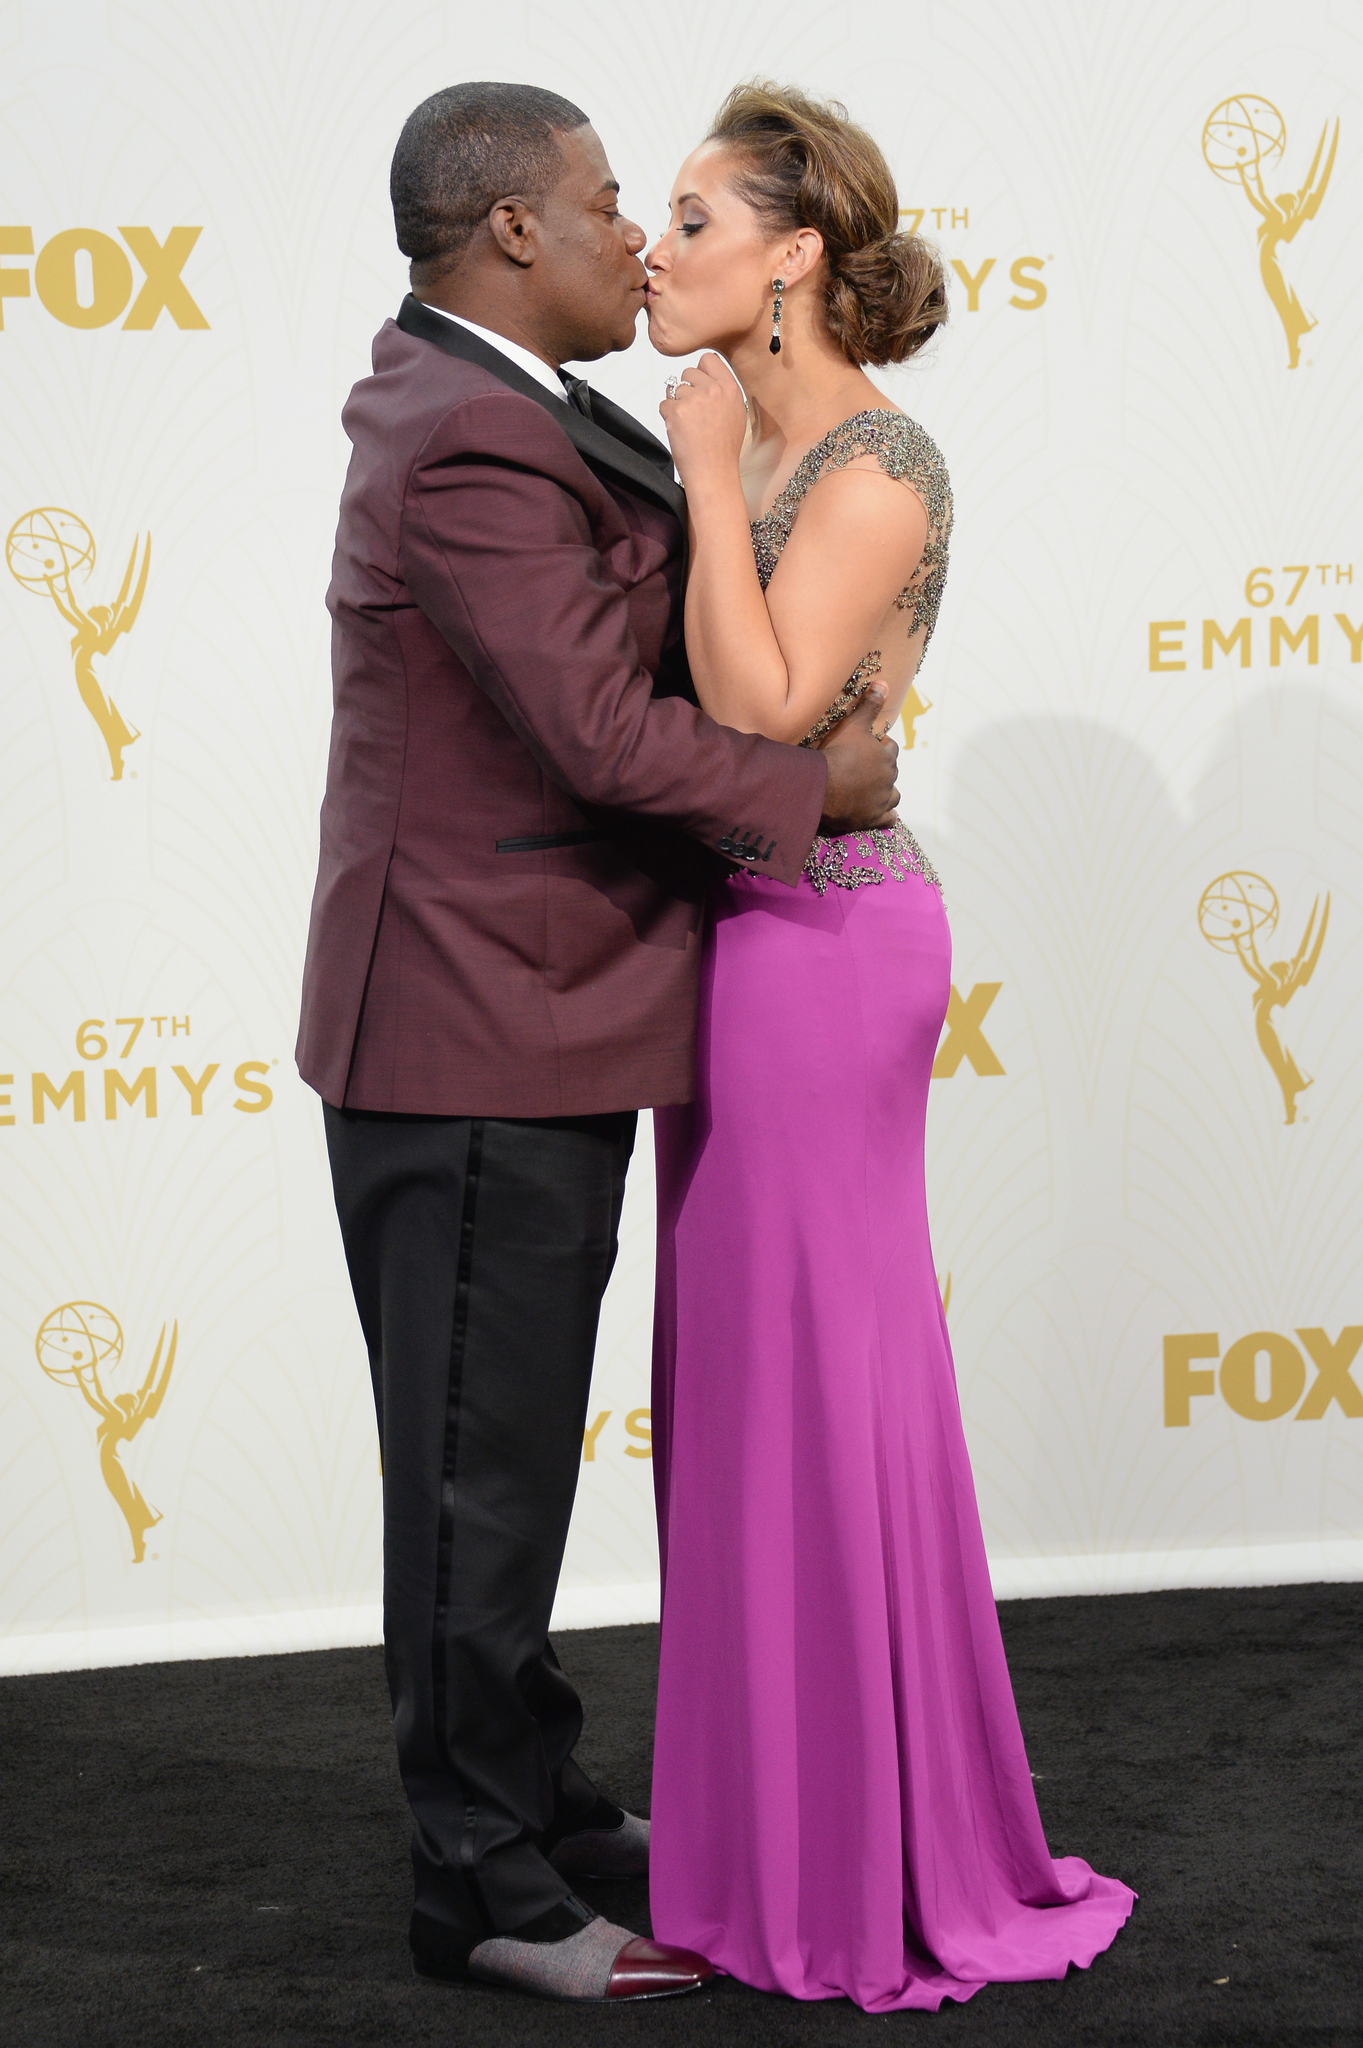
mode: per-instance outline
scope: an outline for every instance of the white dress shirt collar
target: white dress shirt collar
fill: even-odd
[[[566,402],[566,390],[557,373],[543,360],[509,338],[424,301],[427,310],[466,329],[496,350],[559,399]]]

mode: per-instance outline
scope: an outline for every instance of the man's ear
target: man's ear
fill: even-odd
[[[487,225],[494,242],[501,253],[520,267],[528,267],[534,262],[537,252],[539,221],[537,214],[523,199],[508,197],[497,201],[487,216]]]

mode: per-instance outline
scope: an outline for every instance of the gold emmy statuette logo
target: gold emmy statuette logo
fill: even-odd
[[[162,1519],[121,1467],[118,1452],[160,1410],[176,1355],[178,1324],[172,1324],[168,1348],[164,1324],[147,1374],[137,1392],[108,1395],[100,1377],[117,1369],[123,1351],[123,1333],[115,1316],[100,1304],[76,1301],[57,1308],[41,1324],[34,1343],[42,1370],[55,1382],[76,1387],[100,1419],[96,1433],[102,1477],[129,1526],[135,1564],[144,1560],[146,1531]]]
[[[123,750],[141,735],[129,728],[98,682],[93,665],[95,656],[108,654],[119,635],[130,631],[137,617],[147,581],[151,536],[134,541],[122,585],[113,605],[81,606],[74,593],[73,578],[87,578],[95,563],[96,547],[89,529],[77,515],[59,508],[45,507],[28,511],[16,521],[7,538],[6,551],[10,571],[27,590],[48,594],[67,623],[75,628],[71,651],[79,694],[99,728],[109,754],[113,781],[123,779]],[[140,547],[142,555],[140,572],[136,570]]]
[[[916,737],[915,725],[917,720],[932,708],[932,700],[922,700],[915,684],[911,683],[900,713],[905,751],[914,748]]]
[[[1286,126],[1279,110],[1262,97],[1246,94],[1231,97],[1216,107],[1205,123],[1201,146],[1207,164],[1222,180],[1239,184],[1261,219],[1257,232],[1260,271],[1264,287],[1282,323],[1288,343],[1289,367],[1299,366],[1301,338],[1317,324],[1284,277],[1278,253],[1281,244],[1293,240],[1301,226],[1317,214],[1332,173],[1339,135],[1338,119],[1323,163],[1329,123],[1323,127],[1305,183],[1300,189],[1269,196],[1264,175],[1275,171],[1286,146]]]
[[[1205,939],[1220,951],[1234,953],[1255,985],[1252,1002],[1257,1040],[1279,1084],[1289,1125],[1296,1121],[1297,1096],[1313,1083],[1303,1075],[1278,1035],[1271,1012],[1286,1005],[1299,988],[1310,980],[1320,955],[1328,923],[1330,898],[1328,892],[1318,928],[1316,921],[1321,899],[1315,899],[1301,943],[1291,961],[1277,960],[1265,966],[1259,956],[1257,938],[1270,936],[1278,923],[1279,907],[1275,892],[1264,878],[1244,871],[1224,874],[1207,886],[1198,905],[1198,923]]]

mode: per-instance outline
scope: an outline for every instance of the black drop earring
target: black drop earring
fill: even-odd
[[[778,355],[781,351],[781,341],[780,326],[782,314],[782,296],[785,288],[783,279],[779,277],[773,280],[774,297],[772,318],[773,322],[772,334],[769,346],[771,354]]]

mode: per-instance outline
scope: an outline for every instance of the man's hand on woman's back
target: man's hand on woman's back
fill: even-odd
[[[876,736],[871,728],[883,709],[886,693],[882,684],[869,687],[856,710],[847,716],[822,745],[829,772],[820,830],[834,834],[893,824],[898,802],[896,761],[899,749],[893,740]]]

